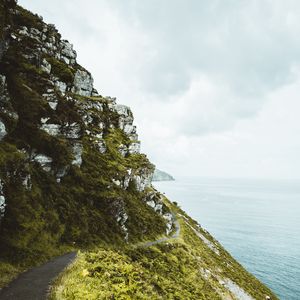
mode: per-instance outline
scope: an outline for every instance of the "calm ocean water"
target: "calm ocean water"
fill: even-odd
[[[176,202],[205,228],[248,270],[268,286],[283,300],[300,300],[300,181],[235,180],[228,179],[180,178],[173,182],[154,182],[155,187],[161,192],[165,192],[169,199]]]

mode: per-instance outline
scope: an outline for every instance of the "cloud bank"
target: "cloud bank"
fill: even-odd
[[[37,0],[21,0],[20,4],[44,16],[45,21],[56,24],[61,33],[71,41],[78,53],[79,62],[92,72],[96,86],[101,94],[117,96],[119,102],[132,106],[143,145],[143,149],[159,167],[174,174],[188,174],[204,176],[300,178],[299,140],[300,124],[298,120],[300,85],[299,67],[300,61],[300,21],[298,17],[300,12],[300,2],[295,0],[252,0],[248,1],[194,0],[139,1],[105,0],[69,0],[63,1],[53,0],[46,4]]]

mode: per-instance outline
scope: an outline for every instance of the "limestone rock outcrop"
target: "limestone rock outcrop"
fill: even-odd
[[[94,80],[90,72],[78,64],[76,60],[77,55],[71,43],[63,39],[53,24],[45,24],[42,18],[18,6],[14,1],[2,0],[4,4],[4,16],[0,21],[5,24],[0,36],[0,142],[1,168],[9,171],[1,173],[0,200],[2,227],[9,226],[9,222],[16,222],[16,226],[22,227],[18,222],[22,222],[13,215],[22,205],[12,197],[19,197],[24,199],[26,209],[31,210],[51,204],[53,220],[57,217],[64,228],[75,226],[61,234],[66,239],[79,240],[78,236],[90,230],[98,231],[97,226],[70,225],[75,218],[67,220],[60,211],[60,207],[67,206],[72,207],[74,215],[84,213],[82,206],[96,210],[98,218],[106,212],[106,217],[101,217],[108,224],[115,224],[115,230],[126,240],[130,240],[130,234],[139,226],[147,226],[143,223],[131,225],[139,219],[129,215],[131,210],[126,202],[133,201],[150,218],[154,219],[165,228],[167,223],[160,214],[156,215],[147,214],[149,207],[143,200],[151,189],[151,181],[154,168],[145,155],[140,153],[140,145],[132,112],[128,106],[118,104],[115,98],[101,96],[93,85]],[[12,186],[17,187],[18,195],[7,197],[6,193],[11,193]],[[16,209],[10,210],[10,205],[17,205]],[[150,225],[142,230],[152,230]]]
[[[5,209],[5,199],[3,189],[3,183],[1,179],[0,182],[0,220],[1,222],[1,217],[5,216],[4,215]]]
[[[0,120],[0,141],[4,138],[7,133],[6,130],[6,128],[3,122]]]

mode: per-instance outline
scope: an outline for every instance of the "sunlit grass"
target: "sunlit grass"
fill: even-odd
[[[181,234],[179,238],[169,240],[163,243],[150,247],[145,247],[140,244],[136,245],[130,245],[120,248],[100,248],[93,251],[81,252],[76,260],[56,281],[52,289],[51,300],[78,299],[196,299],[236,299],[220,281],[227,278],[234,282],[255,299],[264,299],[267,294],[273,299],[277,299],[266,287],[250,274],[227,253],[218,242],[213,239],[208,233],[197,227],[195,222],[191,219],[179,208],[168,203],[169,207],[176,211],[181,225]],[[219,255],[210,249],[195,233],[190,226],[197,228],[206,239],[212,242],[219,251]]]

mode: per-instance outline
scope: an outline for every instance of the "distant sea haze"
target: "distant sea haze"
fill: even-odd
[[[179,178],[175,181],[153,183],[160,192],[165,192],[169,199],[176,202],[205,228],[249,271],[269,287],[283,300],[300,300],[300,181],[280,181],[266,180],[183,178]]]

